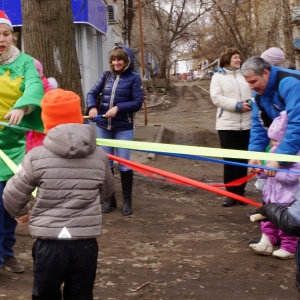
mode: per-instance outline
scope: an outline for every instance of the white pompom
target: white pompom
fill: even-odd
[[[56,79],[52,77],[49,77],[48,80],[49,86],[53,89],[59,88],[58,87],[58,83]]]

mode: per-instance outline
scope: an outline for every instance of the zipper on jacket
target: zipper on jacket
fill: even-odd
[[[120,75],[117,75],[113,85],[110,99],[109,108],[110,110],[113,107],[115,95],[116,90],[118,83],[118,82],[120,79]],[[107,130],[111,130],[111,128],[112,118],[108,118],[108,123]]]
[[[129,113],[127,113],[127,119],[130,124],[131,122],[131,121]]]
[[[222,109],[221,108],[218,118],[220,118],[222,115],[224,110]]]

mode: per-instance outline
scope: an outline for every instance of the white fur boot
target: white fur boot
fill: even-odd
[[[255,252],[259,254],[268,255],[272,255],[273,251],[273,246],[268,237],[264,234],[263,233],[260,242],[256,244],[250,244],[249,247]]]
[[[295,254],[282,249],[280,249],[275,251],[274,251],[272,255],[277,258],[282,259],[290,259],[295,257]]]

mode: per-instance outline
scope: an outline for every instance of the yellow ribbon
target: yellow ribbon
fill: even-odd
[[[291,155],[271,153],[250,151],[235,150],[229,149],[213,148],[207,147],[189,146],[173,144],[154,143],[146,142],[129,141],[125,140],[102,139],[96,138],[97,145],[135,150],[145,151],[147,152],[183,154],[188,155],[211,157],[231,158],[244,159],[265,160],[272,161],[295,162],[300,162],[300,156],[295,155]]]
[[[3,161],[4,161],[11,171],[15,174],[17,172],[18,168],[16,164],[0,149],[0,156]],[[33,196],[36,197],[37,191],[37,187],[32,193]]]

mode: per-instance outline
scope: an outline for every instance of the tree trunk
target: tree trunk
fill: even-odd
[[[57,80],[59,87],[75,92],[81,97],[83,106],[83,100],[80,70],[77,55],[71,4],[70,0],[32,0],[28,1],[22,1],[23,25],[23,34],[24,38],[25,52],[31,55],[42,63],[44,70],[45,77],[53,77]]]

